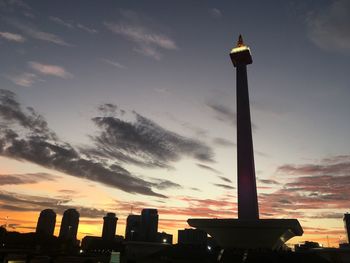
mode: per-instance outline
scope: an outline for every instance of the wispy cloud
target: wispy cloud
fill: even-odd
[[[234,125],[236,122],[236,114],[230,107],[220,104],[212,102],[207,102],[206,104],[215,114],[215,118],[221,121]]]
[[[214,138],[213,141],[216,145],[221,146],[228,147],[232,147],[236,146],[236,143],[233,142],[227,139],[223,138],[216,137],[218,138]]]
[[[16,20],[8,19],[6,19],[7,22],[18,29],[29,38],[31,38],[51,43],[62,46],[72,46],[72,45],[68,43],[63,39],[59,36],[52,33],[45,32],[38,29],[33,26],[28,25],[20,22]]]
[[[39,73],[45,75],[49,75],[58,77],[66,79],[71,78],[74,76],[63,68],[63,67],[55,65],[43,64],[38,62],[34,62],[32,61],[33,62],[28,62],[29,66],[34,70]]]
[[[209,14],[214,18],[220,18],[222,17],[222,13],[219,9],[215,8],[211,8],[210,10],[209,8]]]
[[[218,174],[222,174],[221,172],[207,165],[202,164],[198,163],[196,165],[201,168],[215,173]]]
[[[9,41],[18,42],[24,42],[26,39],[22,36],[18,34],[7,32],[0,32],[0,37],[1,37]]]
[[[195,139],[189,138],[167,130],[151,120],[135,112],[131,113],[135,119],[134,121],[123,120],[123,116],[116,115],[116,107],[112,107],[110,103],[107,108],[102,106],[104,117],[97,117],[92,119],[100,130],[99,134],[90,138],[95,142],[95,147],[85,150],[87,154],[100,158],[116,159],[120,161],[146,167],[152,167],[171,168],[173,162],[187,156],[203,162],[213,162],[213,152],[211,148],[204,143]],[[113,112],[108,116],[106,110],[111,108]]]
[[[350,52],[350,15],[349,17],[350,9],[350,2],[347,0],[335,0],[333,1],[329,1],[329,5],[325,9],[316,11],[309,13],[306,19],[306,23],[308,27],[308,36],[314,44],[322,49],[330,51]]]
[[[77,26],[77,28],[81,29],[91,34],[95,34],[99,32],[96,30],[96,29],[88,27],[79,23],[75,26]]]
[[[17,8],[28,11],[33,9],[28,5],[28,4],[21,0],[4,0],[0,1],[0,7],[5,8],[8,10],[10,9]]]
[[[60,18],[51,16],[50,15],[49,19],[54,22],[58,24],[66,27],[72,29],[73,27],[73,25],[71,23],[67,22]]]
[[[25,211],[31,211],[38,212],[44,209],[50,208],[54,209],[57,213],[62,215],[66,209],[71,208],[71,199],[65,199],[54,197],[40,196],[36,196],[20,194],[4,191],[0,191],[0,208],[3,210],[7,210],[20,212]],[[79,212],[81,217],[94,218],[99,218],[106,214],[108,211],[98,209],[81,206],[73,205]]]
[[[124,65],[116,61],[114,61],[107,59],[104,58],[100,60],[102,61],[117,68],[121,69],[125,69],[128,68]]]
[[[22,160],[62,172],[68,175],[101,183],[110,187],[114,187],[126,192],[163,198],[167,197],[152,190],[159,188],[159,183],[163,188],[170,187],[176,187],[176,185],[164,180],[151,182],[140,178],[132,174],[113,160],[107,163],[82,153],[70,144],[59,139],[55,132],[50,129],[44,118],[29,107],[23,110],[14,93],[7,90],[0,90],[0,155],[19,160]]]
[[[15,84],[24,87],[29,87],[33,85],[38,79],[38,77],[37,75],[32,73],[25,72],[18,75],[10,75],[4,76],[13,82]]]
[[[287,174],[293,176],[288,183],[284,184],[281,189],[269,194],[260,193],[259,199],[262,204],[263,214],[266,216],[289,216],[298,214],[304,218],[308,217],[313,218],[322,214],[328,218],[333,218],[338,214],[340,209],[345,210],[349,208],[348,201],[350,197],[349,187],[350,183],[350,156],[335,156],[330,158],[326,158],[315,164],[291,165],[284,165],[279,167],[277,171],[281,176]],[[264,183],[277,185],[277,182],[269,180],[260,180]]]
[[[60,178],[59,176],[54,175],[46,173],[29,173],[25,174],[1,174],[0,177],[0,185],[12,185],[29,184],[33,184],[38,183],[42,181],[54,181]]]
[[[57,24],[65,27],[71,29],[80,29],[91,34],[95,34],[99,32],[96,29],[92,28],[91,28],[80,23],[76,23],[73,21],[67,21],[62,19],[62,18],[50,16],[49,19]]]
[[[174,40],[164,34],[157,32],[154,30],[145,26],[146,22],[139,16],[134,12],[128,11],[130,12],[121,12],[123,19],[118,22],[105,22],[104,24],[110,31],[127,39],[135,44],[134,51],[153,58],[157,60],[160,60],[162,56],[160,50],[174,50],[178,49],[178,48]]]

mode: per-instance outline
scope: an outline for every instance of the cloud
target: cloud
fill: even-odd
[[[61,19],[61,18],[50,16],[49,19],[54,22],[58,24],[66,27],[72,29],[73,27],[73,25],[72,24]]]
[[[164,205],[160,205],[157,207],[158,213],[165,217],[174,216],[174,210],[177,216],[183,217],[185,222],[189,218],[231,218],[236,215],[237,207],[236,203],[232,201],[233,199],[232,197],[226,194],[225,196],[219,197],[215,199],[205,198],[198,198],[186,196],[176,196],[172,198],[177,200],[180,205],[178,206],[171,206],[168,202]],[[148,204],[144,202],[118,202],[115,206],[117,211],[126,211],[123,213],[128,214],[130,210],[132,206],[134,211],[141,211],[143,208],[148,206]],[[178,227],[178,224],[175,226]]]
[[[233,142],[224,138],[214,138],[213,141],[216,145],[221,146],[228,147],[232,147],[236,146],[236,143]]]
[[[134,51],[139,53],[153,58],[157,60],[160,60],[162,56],[161,50],[174,50],[178,49],[178,48],[174,40],[164,34],[156,32],[150,28],[146,27],[147,21],[149,19],[143,18],[134,12],[130,11],[121,11],[122,20],[116,23],[114,22],[104,22],[105,27],[115,34],[119,35],[132,42],[135,44]]]
[[[63,67],[55,65],[43,64],[38,62],[30,61],[32,62],[28,62],[29,66],[34,70],[41,74],[45,75],[49,75],[58,77],[66,79],[71,78],[74,76],[63,68]]]
[[[114,61],[107,59],[101,59],[102,61],[117,68],[122,69],[126,69],[127,67],[120,63],[116,61]]]
[[[60,37],[54,34],[38,30],[34,26],[30,26],[26,24],[21,23],[15,20],[9,19],[5,19],[7,22],[18,29],[29,38],[37,39],[38,40],[47,42],[62,46],[72,46],[72,45],[68,43]]]
[[[221,172],[207,165],[202,164],[198,163],[196,165],[201,168],[215,173],[218,174],[222,174]]]
[[[22,36],[18,34],[7,32],[0,32],[0,37],[1,37],[9,41],[16,42],[24,42],[26,39]]]
[[[59,177],[51,174],[45,173],[29,173],[27,174],[4,174],[0,175],[0,185],[11,185],[30,184],[34,184],[38,183],[42,181],[56,181]]]
[[[231,185],[223,184],[216,184],[216,183],[212,185],[222,188],[226,190],[231,190],[235,189],[235,187]]]
[[[0,191],[0,208],[4,210],[17,211],[21,212],[26,211],[33,211],[38,212],[48,208],[53,209],[57,213],[63,215],[64,211],[73,207],[70,205],[71,199],[63,199],[52,197],[33,196],[31,195],[17,194],[5,191]],[[81,206],[73,206],[76,208],[80,214],[81,217],[95,218],[99,218],[104,216],[108,211],[98,209]]]
[[[209,14],[214,18],[220,18],[222,17],[222,13],[219,9],[215,8],[211,8],[210,10],[209,8]]]
[[[22,110],[21,106],[17,101],[14,93],[7,90],[0,90],[0,155],[10,158],[28,161],[42,166],[51,169],[57,170],[72,176],[98,182],[108,186],[116,188],[126,192],[165,198],[166,196],[155,192],[151,189],[156,188],[159,184],[146,181],[133,175],[128,171],[122,167],[116,164],[110,165],[84,155],[67,142],[59,140],[57,135],[49,128],[47,123],[43,117],[35,112],[34,109],[27,107],[26,111]]]
[[[0,6],[1,8],[5,8],[12,11],[14,9],[12,8],[17,8],[28,11],[33,9],[28,5],[28,4],[21,0],[4,0],[0,1]]]
[[[89,33],[92,34],[98,33],[98,31],[96,29],[90,28],[80,23],[68,22],[58,17],[56,17],[50,16],[49,19],[57,24],[61,25],[67,28],[72,29],[77,28]]]
[[[37,75],[32,73],[25,72],[18,75],[12,76],[6,76],[6,78],[7,78],[13,82],[15,84],[24,87],[29,87],[33,85],[38,79]]]
[[[259,199],[263,204],[262,206],[265,212],[271,215],[287,216],[293,214],[299,213],[304,218],[308,217],[312,218],[321,213],[329,218],[332,218],[331,214],[339,213],[339,209],[348,210],[348,201],[350,198],[350,194],[348,187],[350,184],[350,156],[336,156],[320,160],[320,164],[288,165],[280,166],[277,170],[278,173],[292,175],[291,181],[283,185],[283,188],[276,191],[270,194],[260,194]],[[308,210],[308,214],[301,214]],[[327,212],[324,211],[326,208]]]
[[[130,163],[141,166],[148,167],[172,168],[171,163],[180,159],[185,156],[187,156],[203,162],[213,162],[213,153],[211,148],[203,143],[195,139],[189,138],[183,136],[165,129],[149,119],[133,111],[134,121],[127,121],[117,116],[96,117],[92,120],[101,131],[95,136],[90,137],[95,143],[95,147],[85,149],[86,153],[97,158],[102,158],[115,159],[121,162]]]
[[[216,118],[217,119],[224,122],[234,125],[236,124],[236,113],[230,108],[224,105],[219,104],[211,102],[208,102],[207,105],[215,114]]]
[[[259,179],[259,183],[260,182],[264,184],[269,184],[272,185],[270,184],[275,185],[279,185],[280,183],[275,180],[265,179]]]
[[[91,28],[90,28],[79,23],[75,26],[77,26],[77,28],[81,29],[91,34],[95,34],[99,32],[95,29]]]
[[[347,0],[335,0],[333,1],[329,1],[329,5],[325,9],[312,12],[308,15],[306,19],[306,23],[308,28],[308,37],[315,45],[324,50],[331,51],[350,52],[350,15],[349,17],[350,9],[350,2]]]

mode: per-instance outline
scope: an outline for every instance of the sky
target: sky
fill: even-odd
[[[62,213],[67,208],[75,208],[81,213],[78,237],[101,234],[103,217],[108,212],[115,212],[118,217],[117,233],[124,236],[126,215],[140,212],[142,208],[157,208],[160,216],[159,230],[171,233],[177,240],[177,229],[188,228],[187,218],[237,218],[236,174],[235,71],[228,55],[241,33],[252,53],[253,64],[248,66],[248,72],[260,218],[297,218],[304,229],[304,236],[291,239],[290,244],[311,240],[333,247],[346,240],[342,217],[349,210],[350,160],[349,122],[350,74],[350,2],[346,0],[274,1],[184,1],[105,1],[77,0],[68,4],[61,1],[0,0],[0,223],[10,230],[25,232],[34,231],[40,210],[51,208],[57,212],[55,235],[59,230]]]

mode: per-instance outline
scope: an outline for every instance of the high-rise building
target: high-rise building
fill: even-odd
[[[79,222],[79,213],[74,209],[67,209],[64,213],[62,218],[60,230],[59,237],[63,239],[70,240],[76,240],[76,238]]]
[[[149,209],[143,209],[141,213],[141,217],[140,234],[141,241],[150,242],[157,242],[158,224],[158,213],[157,209],[151,209],[147,208]]]
[[[350,215],[349,213],[345,213],[343,218],[345,230],[346,230],[348,241],[349,244],[350,242]]]
[[[117,218],[115,213],[106,213],[108,214],[104,217],[103,218],[104,222],[103,225],[102,238],[105,240],[113,240],[115,237],[115,235],[117,223],[118,218]]]
[[[38,219],[36,230],[36,234],[50,235],[52,236],[54,232],[56,220],[56,213],[51,209],[44,209],[46,210],[42,210]]]
[[[139,241],[140,230],[141,220],[141,216],[139,215],[130,214],[127,218],[126,228],[125,235],[125,240],[128,241]]]

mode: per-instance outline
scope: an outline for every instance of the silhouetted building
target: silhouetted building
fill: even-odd
[[[158,222],[158,213],[157,209],[151,209],[147,208],[149,209],[143,209],[141,213],[141,217],[140,234],[141,241],[150,242],[157,242]]]
[[[344,226],[347,233],[348,243],[350,243],[350,215],[349,213],[345,213],[347,214],[344,214],[343,220],[344,222]]]
[[[173,235],[169,234],[165,232],[158,232],[157,235],[157,242],[159,243],[168,244],[172,244],[173,240]]]
[[[64,212],[63,216],[60,229],[59,237],[63,239],[70,240],[76,240],[76,238],[79,222],[79,213],[74,209],[68,209]]]
[[[115,213],[107,213],[107,214],[104,218],[103,216],[104,221],[103,225],[102,238],[105,240],[114,240],[115,236],[116,229],[117,223],[118,218],[117,218]]]
[[[134,215],[132,214],[127,217],[126,229],[125,234],[125,240],[128,241],[139,241],[140,230],[141,220],[141,216],[139,215]]]
[[[178,230],[178,244],[183,245],[203,246],[206,246],[207,244],[207,233],[201,230],[197,229],[186,229],[182,230]]]
[[[312,249],[319,248],[321,247],[319,243],[317,242],[309,241],[305,241],[304,244],[297,244],[294,246],[295,250],[295,251],[308,250]]]
[[[37,234],[46,235],[50,235],[52,236],[54,232],[56,220],[56,213],[51,209],[46,209],[42,211],[41,212],[37,223],[36,232]]]

